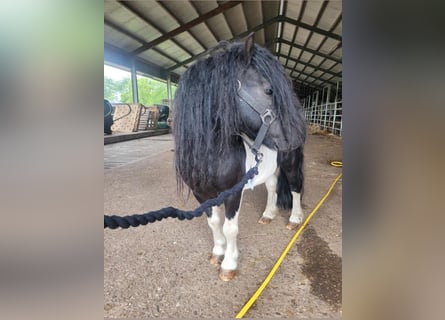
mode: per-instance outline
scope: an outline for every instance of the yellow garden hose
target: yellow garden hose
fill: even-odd
[[[330,164],[331,166],[338,167],[342,167],[342,162],[340,161],[331,161]]]
[[[238,313],[235,318],[243,318],[243,317],[257,299],[263,291],[274,275],[289,251],[304,229],[309,222],[312,217],[326,200],[332,191],[335,185],[342,177],[342,173],[340,173],[334,180],[325,194],[320,200],[291,239],[286,247],[282,253],[269,273],[266,278],[257,290]],[[335,167],[342,167],[342,161],[331,161],[330,164]]]

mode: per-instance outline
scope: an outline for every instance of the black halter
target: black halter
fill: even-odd
[[[266,135],[271,123],[276,119],[275,114],[271,108],[271,106],[263,104],[261,101],[257,101],[242,87],[241,83],[238,79],[238,88],[237,93],[240,99],[240,102],[246,104],[251,108],[257,113],[258,113],[262,121],[262,124],[258,132],[253,145],[249,145],[251,150],[254,154],[257,161],[261,161],[263,155],[258,151]]]

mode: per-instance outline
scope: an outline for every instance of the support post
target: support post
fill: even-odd
[[[315,123],[320,124],[321,124],[321,117],[320,106],[318,104],[319,92],[318,89],[315,93],[314,91],[314,102],[316,113],[316,118]]]
[[[172,98],[171,81],[171,76],[170,71],[167,76],[167,95],[169,102],[170,105],[171,103]]]
[[[337,102],[339,86],[339,84],[337,81],[336,87],[336,91],[334,103],[334,113],[332,129],[334,134],[335,134],[336,130],[337,112]]]
[[[139,102],[138,95],[138,88],[137,81],[136,66],[135,59],[133,59],[131,69],[131,75],[132,91],[133,103],[135,103],[135,104]]]

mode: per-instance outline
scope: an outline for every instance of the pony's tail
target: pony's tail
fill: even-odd
[[[292,203],[293,201],[291,192],[288,180],[282,168],[280,168],[280,172],[278,177],[277,188],[277,205],[280,209],[287,210],[291,210],[292,208]]]

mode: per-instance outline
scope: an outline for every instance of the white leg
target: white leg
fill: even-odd
[[[213,256],[217,256],[221,257],[225,254],[226,239],[223,233],[222,226],[222,221],[221,216],[223,212],[222,206],[216,207],[215,205],[212,209],[212,214],[210,218],[207,218],[208,224],[211,230],[212,230],[214,245],[212,252]]]
[[[278,209],[276,204],[277,198],[277,176],[274,174],[267,179],[265,183],[268,195],[267,198],[267,202],[265,210],[262,215],[262,219],[260,221],[266,222],[267,221],[275,218]]]
[[[238,261],[239,253],[237,246],[238,223],[239,209],[231,220],[226,218],[223,227],[223,232],[227,241],[227,245],[225,253],[224,258],[221,264],[221,269],[226,270],[236,270]]]
[[[290,223],[299,224],[303,222],[304,215],[301,206],[301,198],[300,193],[295,192],[291,192],[292,194],[293,199],[293,203],[291,215],[289,221]]]

